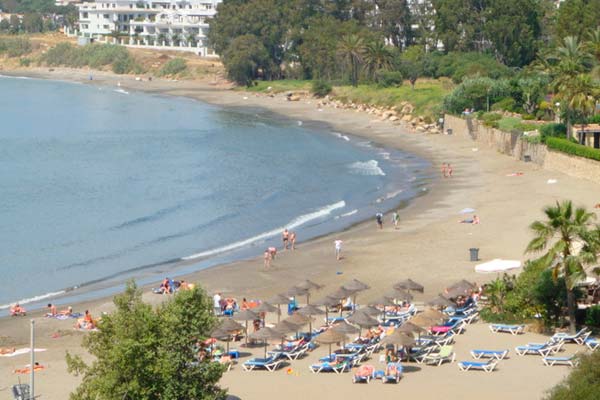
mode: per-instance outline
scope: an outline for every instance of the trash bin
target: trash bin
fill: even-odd
[[[446,130],[446,134],[448,135],[452,135],[453,133],[453,129],[450,129],[450,128]]]
[[[470,253],[470,261],[478,261],[478,256],[479,248],[471,248],[469,249]]]

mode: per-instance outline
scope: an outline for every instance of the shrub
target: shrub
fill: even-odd
[[[513,112],[516,106],[516,103],[514,99],[510,97],[506,97],[497,102],[492,105],[491,110],[494,111],[509,111]]]
[[[172,76],[177,75],[183,72],[187,69],[187,65],[186,61],[182,58],[178,57],[170,60],[166,63],[162,67],[158,74],[161,76],[168,76],[166,75]]]
[[[323,97],[329,94],[332,90],[332,86],[328,83],[326,81],[320,80],[316,80],[312,82],[312,87],[311,89],[315,96],[319,97]]]
[[[473,108],[478,110],[487,109],[488,104],[492,104],[507,96],[510,90],[509,84],[507,80],[496,80],[488,78],[470,78],[465,80],[453,90],[453,92],[444,99],[444,105],[445,109],[453,113],[460,113],[466,108]]]
[[[600,327],[600,305],[594,305],[596,306],[589,307],[587,310],[585,324],[589,326],[596,327]]]
[[[498,122],[501,118],[502,120],[502,115],[497,113],[483,113],[480,118],[484,125],[490,127],[498,128],[499,125]]]
[[[566,125],[559,123],[549,123],[551,124],[546,124],[540,127],[539,130],[541,135],[544,139],[547,137],[565,137],[566,135],[567,129]]]
[[[27,58],[21,58],[19,61],[19,65],[25,67],[31,66],[30,65],[31,63],[31,59]]]
[[[555,137],[546,137],[545,142],[550,149],[556,150],[564,153],[573,155],[594,160],[600,161],[600,150],[596,149],[586,146],[575,143],[569,140]]]
[[[589,400],[596,399],[600,390],[600,358],[600,352],[596,351],[590,355],[579,355],[580,363],[563,382],[554,387],[546,398],[548,400]]]
[[[523,114],[522,117],[523,120],[535,120],[535,115],[529,114]]]
[[[375,79],[378,85],[379,86],[384,88],[391,87],[398,87],[402,85],[403,81],[403,74],[399,71],[381,71],[381,70],[376,73]]]
[[[24,38],[0,38],[0,54],[6,53],[10,57],[20,57],[24,55],[28,54],[32,51],[32,47],[31,43],[28,39]]]
[[[76,47],[68,43],[60,43],[46,52],[42,57],[42,61],[51,66],[62,66],[77,67],[87,66],[97,69],[110,65],[115,73],[122,74],[142,70],[126,48],[122,46],[105,44],[93,44],[81,47]]]

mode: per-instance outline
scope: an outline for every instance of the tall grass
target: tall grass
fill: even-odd
[[[143,72],[141,66],[135,62],[135,60],[126,48],[118,45],[102,44],[92,44],[80,47],[73,46],[69,43],[61,43],[50,49],[41,57],[41,61],[50,66],[65,66],[79,68],[84,66],[88,66],[95,69],[100,69],[109,65],[116,74],[135,73],[139,73]]]
[[[12,38],[0,37],[0,54],[6,54],[10,57],[20,57],[24,55],[28,54],[32,51],[32,47],[31,43],[28,38],[14,37]]]

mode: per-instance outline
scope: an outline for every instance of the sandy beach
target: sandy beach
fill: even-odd
[[[264,270],[261,257],[203,270],[183,279],[201,284],[211,295],[217,291],[239,298],[266,299],[307,278],[326,286],[313,297],[320,298],[355,277],[372,287],[359,296],[359,303],[368,301],[391,289],[392,284],[409,277],[425,286],[425,294],[417,294],[417,303],[433,298],[446,287],[462,278],[480,283],[496,277],[474,273],[474,263],[469,261],[469,247],[479,248],[482,262],[497,258],[526,260],[524,249],[531,236],[527,227],[532,221],[542,217],[542,207],[567,198],[591,210],[600,200],[600,187],[592,182],[545,170],[531,163],[521,163],[455,135],[430,135],[418,134],[365,113],[331,108],[318,109],[315,99],[288,102],[282,94],[271,97],[230,90],[215,82],[142,80],[93,71],[94,81],[88,81],[89,72],[65,69],[38,69],[14,74],[111,86],[157,94],[190,97],[226,107],[261,107],[297,120],[325,122],[337,131],[363,137],[381,145],[414,153],[431,161],[438,178],[425,188],[424,194],[400,210],[400,227],[395,231],[387,215],[383,230],[378,230],[375,221],[367,221],[345,231],[304,242],[300,236],[296,251],[280,251],[270,270]],[[223,375],[222,386],[228,388],[231,395],[243,399],[341,397],[357,400],[366,397],[418,396],[422,399],[446,398],[537,399],[569,372],[567,367],[545,367],[538,356],[518,357],[513,350],[516,345],[547,340],[544,336],[531,333],[519,336],[491,333],[485,323],[471,325],[456,341],[457,360],[470,360],[469,350],[477,348],[511,349],[510,358],[500,364],[497,373],[461,373],[455,363],[436,367],[407,364],[405,377],[399,385],[352,385],[350,374],[335,375],[311,374],[307,367],[328,351],[323,346],[297,362],[276,372],[245,372],[239,364]],[[36,313],[37,346],[48,350],[37,354],[38,361],[48,367],[36,377],[36,392],[44,399],[65,400],[80,380],[66,372],[65,351],[86,355],[80,344],[83,333],[72,330],[72,322],[47,319]],[[26,347],[29,337],[29,318],[2,318],[0,322],[0,346]],[[9,398],[9,388],[19,377],[11,372],[29,362],[29,356],[0,357],[0,397]],[[76,311],[90,310],[94,316],[111,309],[111,299],[99,299],[86,303],[73,305]],[[478,225],[459,224],[459,211],[467,207],[475,208],[482,222]],[[344,240],[344,259],[336,262],[333,246],[336,237]],[[442,178],[439,169],[442,162],[450,162],[455,170],[452,178]],[[160,302],[163,298],[145,291],[145,300]],[[582,349],[569,344],[563,354],[571,354]],[[259,355],[263,348],[244,350]],[[379,367],[378,356],[368,362]],[[548,179],[558,180],[553,184],[547,184]],[[522,171],[521,176],[507,176]]]

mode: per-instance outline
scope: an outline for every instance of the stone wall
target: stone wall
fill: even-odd
[[[501,153],[522,161],[526,158],[548,170],[561,172],[574,177],[586,179],[600,184],[600,162],[570,155],[547,149],[546,145],[530,143],[521,139],[519,134],[515,134],[484,126],[480,121],[470,118],[462,118],[450,115],[446,115],[444,119],[444,134],[450,129],[453,135],[469,138],[480,145],[494,149]]]

